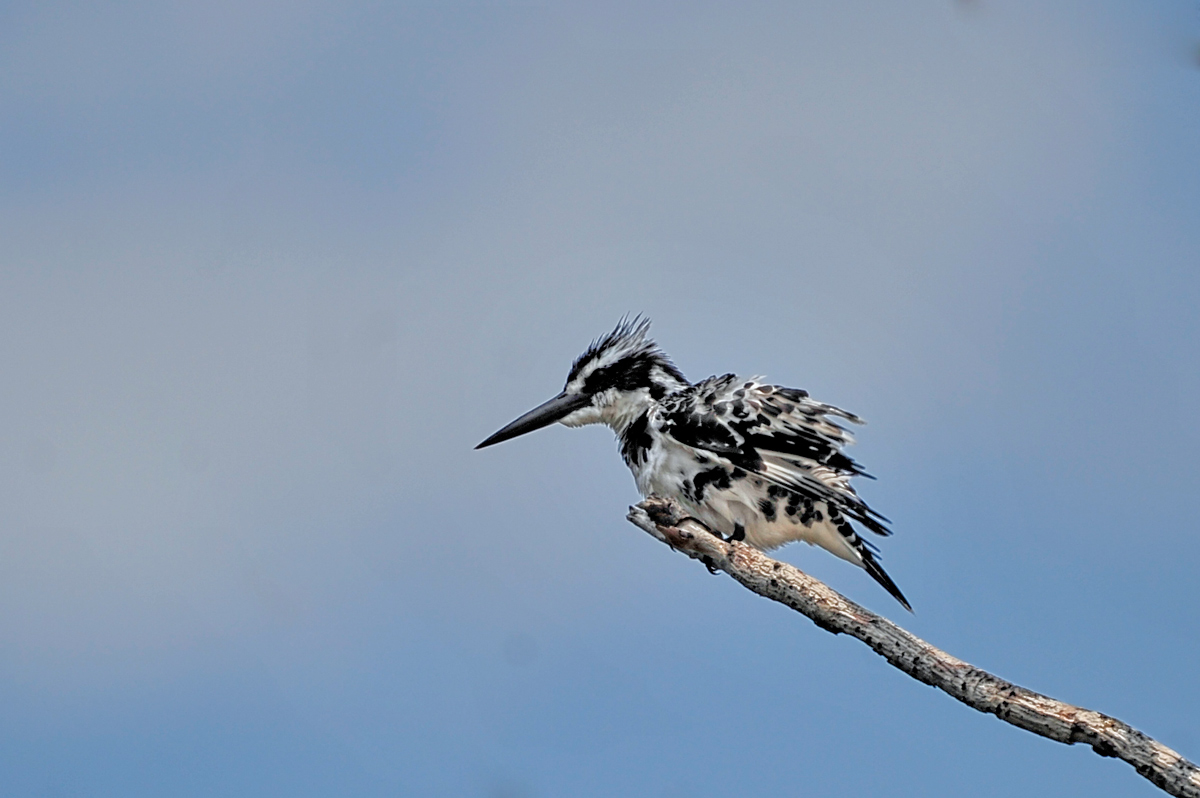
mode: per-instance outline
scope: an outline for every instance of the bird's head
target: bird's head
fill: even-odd
[[[687,380],[648,336],[650,321],[639,316],[621,321],[613,331],[593,342],[571,367],[565,387],[560,394],[515,420],[478,445],[477,449],[492,445],[558,422],[574,427],[603,422],[621,433],[653,402],[672,392],[688,387]]]

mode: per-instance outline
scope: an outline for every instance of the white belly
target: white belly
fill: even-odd
[[[714,460],[699,462],[694,450],[677,444],[665,443],[660,439],[648,450],[646,459],[640,464],[632,467],[639,492],[644,496],[654,495],[672,498],[680,502],[688,512],[711,529],[728,537],[740,526],[745,530],[745,542],[761,550],[769,550],[798,540],[819,546],[856,565],[862,565],[861,557],[828,520],[828,509],[821,501],[813,504],[814,514],[805,524],[799,514],[789,514],[784,503],[777,500],[773,519],[763,512],[759,503],[768,498],[768,483],[759,476],[748,474],[724,487],[708,484],[698,502],[695,497],[694,481],[698,475],[717,466]]]

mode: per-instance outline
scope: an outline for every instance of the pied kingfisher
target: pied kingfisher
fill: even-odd
[[[810,399],[806,391],[767,384],[756,378],[743,379],[730,373],[691,385],[649,336],[649,319],[623,319],[612,332],[597,340],[572,364],[563,392],[499,430],[475,448],[489,446],[557,422],[573,427],[603,422],[616,432],[622,457],[632,471],[641,495],[671,497],[711,530],[766,551],[797,540],[816,545],[862,568],[909,611],[909,602],[879,564],[871,545],[858,536],[850,520],[879,535],[889,535],[886,519],[867,506],[850,484],[851,477],[866,473],[841,450],[854,440],[834,419],[863,423],[855,414]]]

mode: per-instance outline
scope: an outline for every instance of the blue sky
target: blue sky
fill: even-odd
[[[650,314],[658,340],[692,379],[734,370],[805,388],[870,420],[853,452],[879,479],[860,488],[898,530],[881,544],[885,565],[917,609],[908,617],[863,574],[807,546],[780,555],[944,649],[1025,686],[1123,718],[1195,760],[1200,756],[1200,595],[1196,590],[1200,359],[1200,14],[1191,3],[808,3],[543,5],[248,2],[0,5],[0,772],[5,796],[542,796],[1159,794],[1126,765],[1021,733],[904,677],[854,641],[834,637],[671,552],[623,520],[637,493],[605,429],[551,429],[477,453],[473,444],[559,389],[572,358],[627,311]]]

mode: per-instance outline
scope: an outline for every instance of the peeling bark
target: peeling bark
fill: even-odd
[[[743,543],[723,541],[671,500],[652,498],[630,508],[629,520],[667,545],[703,562],[710,571],[722,570],[750,590],[800,612],[824,630],[858,638],[900,670],[918,680],[939,689],[976,710],[996,715],[1001,721],[1065,744],[1084,743],[1101,756],[1120,758],[1166,793],[1187,798],[1200,798],[1200,768],[1172,750],[1116,718],[1059,701],[1011,683],[956,658],[918,638],[888,620],[848,600],[822,582]]]

